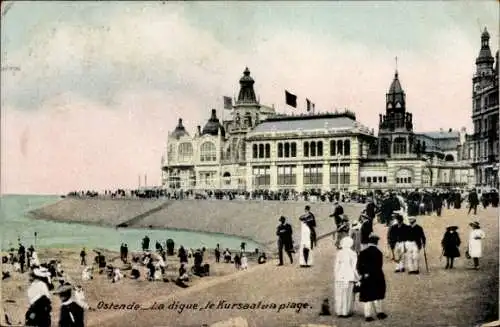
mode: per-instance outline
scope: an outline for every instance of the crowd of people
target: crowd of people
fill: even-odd
[[[207,262],[207,255],[214,255],[215,264],[233,264],[236,270],[248,270],[250,257],[260,264],[267,263],[267,254],[256,249],[253,253],[247,251],[245,242],[241,243],[239,251],[232,252],[227,248],[222,250],[218,243],[211,254],[204,247],[197,249],[186,249],[182,245],[175,249],[174,241],[170,239],[163,243],[155,241],[155,250],[150,249],[151,241],[147,235],[141,241],[141,250],[130,254],[127,243],[120,244],[120,261],[116,263],[114,258],[106,258],[104,250],[98,249],[92,250],[95,254],[93,260],[86,260],[89,255],[87,248],[82,248],[79,254],[82,281],[90,281],[96,278],[105,278],[111,283],[119,283],[126,279],[133,280],[139,280],[143,279],[152,282],[171,282],[182,288],[188,288],[194,276],[201,277],[210,276],[211,265]],[[25,322],[26,326],[50,327],[52,323],[52,295],[57,295],[61,298],[60,319],[59,326],[70,327],[83,327],[85,312],[89,307],[85,301],[85,296],[82,286],[73,282],[72,278],[65,272],[59,259],[41,263],[37,252],[32,245],[27,250],[19,239],[19,245],[17,249],[11,248],[6,256],[2,256],[2,262],[12,268],[2,272],[2,280],[8,280],[14,274],[24,274],[29,272],[30,277],[27,292],[29,307],[25,315]],[[167,256],[175,257],[179,264],[171,263],[167,264]],[[7,312],[5,318],[8,324],[12,323]]]
[[[335,227],[334,240],[338,250],[335,255],[334,284],[335,314],[341,318],[351,317],[357,292],[360,303],[364,304],[364,320],[386,319],[387,315],[383,309],[386,287],[385,277],[382,269],[384,256],[378,245],[380,237],[373,233],[373,225],[378,215],[379,222],[387,225],[387,243],[392,255],[391,261],[395,264],[395,273],[407,272],[410,276],[420,274],[422,251],[427,271],[428,269],[426,250],[427,239],[423,228],[417,223],[418,215],[434,213],[440,217],[442,208],[450,204],[451,210],[461,209],[456,204],[456,196],[451,192],[420,193],[418,191],[400,194],[389,192],[378,196],[374,199],[367,197],[367,203],[359,218],[352,220],[344,214],[344,209],[338,201],[334,200],[333,209],[330,217],[334,218]],[[293,230],[286,217],[281,216],[277,228],[279,266],[284,265],[283,252],[287,254],[291,265],[294,261],[294,252],[298,249],[299,267],[311,267],[313,263],[313,255],[317,240],[315,215],[311,212],[311,207],[306,205],[304,214],[300,216],[300,244],[296,247],[293,243]],[[447,258],[445,269],[453,269],[454,259],[460,256],[460,248],[461,242],[457,226],[448,226],[441,241],[442,256]],[[473,221],[470,225],[471,229],[465,253],[467,259],[472,259],[474,269],[479,270],[479,260],[482,256],[482,240],[486,236],[478,221]],[[469,203],[467,212],[477,214],[478,198],[476,191],[472,189],[465,200]],[[330,314],[327,298],[323,305],[321,314]],[[423,210],[413,208],[414,202],[423,203]],[[430,208],[425,207],[430,203]]]

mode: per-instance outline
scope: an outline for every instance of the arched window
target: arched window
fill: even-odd
[[[257,158],[258,156],[258,148],[257,144],[253,144],[252,149],[252,156],[253,158]]]
[[[445,161],[450,162],[454,161],[454,156],[450,154],[447,154],[445,157]]]
[[[223,177],[225,185],[230,185],[231,183],[231,174],[229,172],[225,172],[223,175]]]
[[[284,145],[284,154],[285,158],[291,157],[290,156],[290,145],[287,141]]]
[[[386,138],[384,138],[381,140],[380,149],[381,154],[385,154],[388,155],[390,151],[389,146],[389,140]]]
[[[344,155],[350,155],[350,140],[345,140],[344,143]]]
[[[336,142],[335,140],[331,140],[330,143],[330,156],[336,156]]]
[[[265,158],[270,158],[270,144],[266,143],[265,146]]]
[[[259,144],[259,158],[264,158],[264,144]]]
[[[180,162],[186,161],[190,161],[192,160],[193,152],[193,147],[191,143],[185,142],[178,145],[178,161],[182,161]]]
[[[278,143],[278,157],[281,158],[283,157],[283,143]]]
[[[317,144],[317,156],[323,156],[323,143],[322,141],[318,141]]]
[[[304,157],[309,157],[309,144],[308,142],[304,142],[303,144],[304,148]]]
[[[312,141],[311,143],[310,141],[310,156],[312,157],[316,156],[316,142]]]
[[[296,157],[297,155],[296,156],[297,150],[297,146],[295,142],[292,142],[291,145],[291,157]]]
[[[411,184],[412,182],[413,173],[412,172],[410,169],[407,169],[403,168],[396,172],[396,177],[395,175],[396,183],[398,183]]]
[[[394,140],[393,151],[394,154],[406,154],[406,139],[404,138],[399,137]]]
[[[339,155],[343,155],[343,142],[342,140],[338,140],[337,143],[337,152],[338,150],[337,154]]]
[[[216,147],[214,143],[210,142],[206,142],[201,145],[200,150],[200,159],[202,162],[215,161],[216,161]]]

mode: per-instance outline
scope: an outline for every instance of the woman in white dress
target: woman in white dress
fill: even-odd
[[[308,267],[312,266],[313,260],[311,246],[311,231],[309,227],[305,221],[301,221],[300,247],[299,250],[299,261],[300,267]]]
[[[485,233],[481,230],[479,222],[474,222],[469,224],[472,228],[472,229],[469,235],[469,239],[468,248],[469,256],[473,259],[474,265],[474,269],[479,269],[479,258],[482,257],[482,241],[485,237]]]
[[[340,243],[340,249],[336,255],[334,270],[334,281],[335,283],[334,288],[335,312],[337,316],[343,318],[350,317],[352,314],[355,296],[354,295],[354,284],[359,281],[358,273],[356,268],[357,260],[357,254],[352,248],[354,244],[354,240],[348,236],[342,239]]]

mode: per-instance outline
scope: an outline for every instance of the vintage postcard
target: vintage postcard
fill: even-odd
[[[1,1],[1,268],[0,325],[43,327],[308,327],[386,326],[443,327],[499,326],[499,119],[499,10],[497,1],[411,2],[368,1],[294,2],[59,1]]]

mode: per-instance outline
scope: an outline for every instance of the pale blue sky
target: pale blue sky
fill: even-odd
[[[498,1],[396,2],[195,2],[15,2],[2,20],[2,66],[18,66],[22,71],[3,71],[1,96],[3,120],[2,138],[4,155],[2,166],[7,178],[2,187],[8,190],[40,192],[47,189],[60,191],[85,184],[106,187],[112,184],[135,186],[138,173],[148,173],[150,180],[159,180],[159,161],[163,153],[168,132],[174,128],[179,117],[183,118],[188,129],[192,131],[207,119],[211,108],[222,108],[222,95],[235,95],[238,91],[238,81],[245,67],[249,67],[256,81],[255,88],[263,104],[275,104],[279,111],[291,111],[284,104],[283,90],[287,89],[299,95],[299,106],[309,97],[320,111],[349,106],[363,124],[376,128],[379,113],[383,113],[385,95],[394,74],[394,57],[398,56],[401,83],[407,94],[408,110],[414,114],[416,130],[423,131],[470,126],[471,84],[475,58],[479,52],[481,30],[486,26],[490,31],[493,56],[498,48]],[[58,178],[61,168],[53,168],[55,157],[75,169],[64,178]],[[114,143],[117,136],[128,146],[118,149]],[[116,165],[124,166],[110,174]]]

